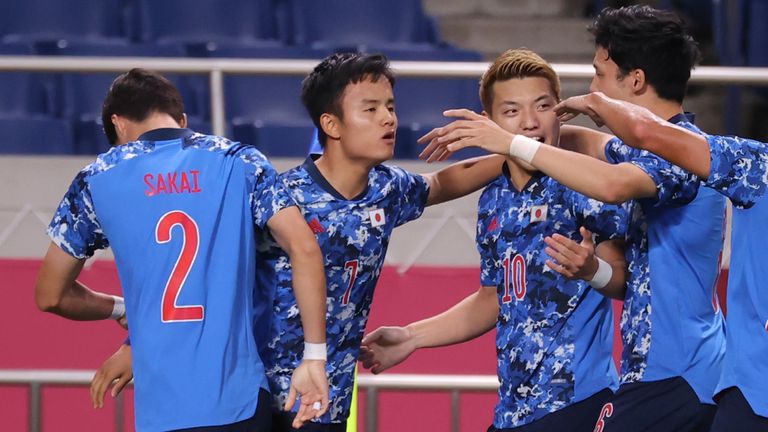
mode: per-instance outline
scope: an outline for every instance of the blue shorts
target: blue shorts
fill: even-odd
[[[254,414],[251,418],[238,422],[225,425],[188,428],[176,430],[175,432],[268,432],[271,428],[271,396],[266,390],[261,389],[259,393],[257,406]]]
[[[539,432],[562,431],[566,430],[570,432],[592,432],[600,410],[603,405],[609,400],[613,394],[611,390],[606,388],[588,398],[568,406],[562,409],[549,414],[531,423],[518,427],[512,428],[498,429],[493,426],[488,428],[488,432]]]
[[[306,422],[300,429],[296,429],[291,426],[296,413],[276,410],[272,409],[272,432],[294,432],[298,431],[303,432],[346,432],[346,421],[342,423],[333,423],[327,424],[310,422]]]
[[[733,431],[768,432],[768,418],[757,415],[752,409],[742,393],[737,387],[729,387],[718,394],[718,407],[711,432],[729,432]]]
[[[701,403],[698,397],[689,384],[680,376],[663,380],[648,382],[637,382],[622,385],[610,401],[600,410],[600,415],[593,432],[709,432],[717,407],[713,405]]]

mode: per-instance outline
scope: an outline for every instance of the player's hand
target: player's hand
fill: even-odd
[[[444,112],[443,116],[458,119],[445,126],[434,129],[418,139],[418,144],[427,144],[418,158],[431,162],[445,160],[454,152],[467,147],[478,147],[492,153],[507,155],[509,151],[509,147],[514,135],[504,130],[489,118],[467,109],[452,109]]]
[[[90,387],[90,395],[94,408],[99,408],[103,407],[104,394],[111,384],[112,385],[111,396],[115,398],[133,378],[132,369],[131,346],[123,344],[114,354],[105,361],[95,374]]]
[[[576,279],[591,280],[594,276],[598,268],[598,264],[595,254],[595,247],[592,237],[592,233],[582,226],[579,231],[583,238],[582,243],[577,243],[573,240],[559,234],[555,234],[552,236],[545,237],[544,241],[549,246],[544,250],[548,255],[554,259],[557,263],[552,260],[547,260],[546,265],[551,269],[570,279]]]
[[[123,316],[116,320],[116,321],[118,324],[119,325],[126,330],[128,330],[128,322],[127,317],[128,316],[124,315]]]
[[[301,404],[295,417],[292,426],[297,429],[301,427],[303,423],[312,419],[320,417],[327,411],[329,402],[329,390],[326,372],[326,362],[322,360],[304,360],[294,371],[291,381],[291,385],[285,407],[285,411],[290,411],[293,407],[298,396]]]
[[[590,103],[593,97],[602,95],[598,93],[591,93],[586,95],[576,96],[566,99],[562,101],[553,108],[555,112],[561,122],[566,122],[571,120],[581,114],[588,115],[598,127],[602,127],[605,123],[602,119],[591,107]]]
[[[366,369],[370,369],[373,374],[378,374],[400,363],[410,356],[416,350],[416,345],[410,330],[406,327],[380,327],[367,335],[363,338],[359,359],[363,364]]]

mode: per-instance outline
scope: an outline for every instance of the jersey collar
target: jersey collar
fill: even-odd
[[[684,113],[679,113],[668,119],[668,122],[676,124],[682,122],[688,122],[695,125],[695,113],[691,112],[682,112]]]
[[[195,133],[192,130],[184,128],[159,128],[153,130],[147,131],[138,138],[138,141],[167,141],[187,138]]]
[[[339,200],[348,201],[358,201],[365,197],[369,189],[369,185],[357,196],[351,199],[345,197],[332,186],[322,174],[316,166],[315,161],[320,158],[323,154],[311,153],[306,159],[302,166],[308,173],[313,180],[324,190]]]

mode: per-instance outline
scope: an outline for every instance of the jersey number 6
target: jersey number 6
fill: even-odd
[[[177,210],[168,212],[161,217],[157,224],[155,232],[156,242],[162,244],[169,242],[172,236],[172,229],[178,225],[182,230],[183,242],[181,251],[163,291],[161,310],[161,318],[164,323],[174,322],[201,321],[204,317],[204,307],[200,305],[178,306],[177,301],[188,275],[197,255],[199,244],[199,231],[196,222],[186,213]]]

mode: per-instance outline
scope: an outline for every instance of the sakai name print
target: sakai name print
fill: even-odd
[[[188,170],[190,171],[159,173],[147,173],[143,176],[143,180],[147,187],[144,193],[149,197],[161,194],[190,193],[197,193],[202,192],[199,183],[199,170]]]

